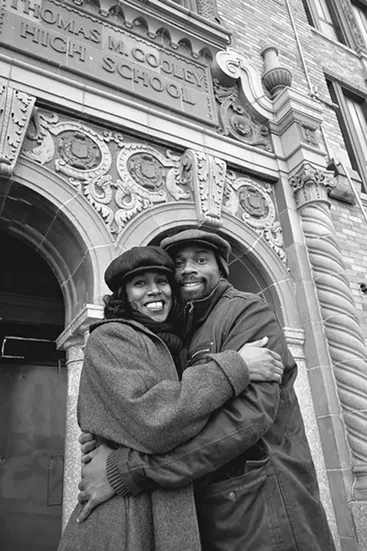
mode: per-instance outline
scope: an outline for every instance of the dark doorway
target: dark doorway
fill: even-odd
[[[2,260],[2,269],[0,273],[0,480],[0,551],[56,551],[61,533],[62,487],[63,473],[64,433],[67,386],[66,371],[63,354],[56,350],[55,340],[64,327],[64,308],[61,290],[53,273],[41,256],[23,242],[5,233],[0,233],[0,253]]]

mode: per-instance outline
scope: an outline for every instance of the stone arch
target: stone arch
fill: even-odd
[[[7,232],[25,241],[43,257],[54,272],[63,293],[65,308],[65,325],[69,323],[86,303],[99,303],[105,290],[103,286],[103,268],[115,256],[112,238],[99,215],[80,194],[56,174],[34,162],[21,158],[18,162],[12,178],[2,190],[2,207],[0,213],[0,220]]]
[[[231,243],[234,253],[230,261],[230,270],[236,264],[246,266],[248,271],[252,276],[252,290],[261,294],[273,305],[282,324],[287,327],[299,328],[300,325],[293,283],[286,268],[280,259],[264,240],[251,228],[229,214],[222,213],[223,225],[218,232]],[[135,245],[159,244],[160,239],[174,230],[178,231],[190,227],[198,227],[197,216],[195,206],[188,203],[181,202],[176,204],[160,206],[142,213],[131,222],[121,236],[119,242],[120,251],[126,250]]]

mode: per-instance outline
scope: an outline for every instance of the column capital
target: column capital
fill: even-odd
[[[100,320],[103,318],[103,306],[92,304],[86,304],[83,308],[69,323],[64,330],[59,336],[56,341],[58,349],[64,349],[68,351],[75,347],[84,347],[88,329],[91,324]]]
[[[290,177],[289,181],[295,196],[297,206],[299,209],[307,204],[323,202],[329,205],[330,203],[328,199],[328,190],[336,186],[336,181],[333,172],[312,166],[311,164],[306,162],[302,166],[294,175]]]

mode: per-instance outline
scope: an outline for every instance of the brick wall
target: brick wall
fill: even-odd
[[[367,88],[361,63],[355,51],[347,46],[327,38],[308,24],[302,0],[289,0],[289,4],[283,0],[217,0],[219,14],[223,25],[233,33],[231,46],[239,50],[250,58],[252,63],[261,73],[263,69],[262,49],[267,43],[275,44],[279,50],[280,63],[292,70],[293,76],[292,88],[306,94],[310,91],[290,15],[288,5],[290,6],[311,84],[318,92],[320,99],[330,103],[330,98],[325,79],[325,73],[335,74],[344,82],[367,95]],[[367,224],[358,204],[349,205],[333,200],[331,211],[339,243],[346,265],[346,270],[360,319],[364,336],[367,337],[367,296],[361,292],[360,284],[367,281]],[[350,164],[334,109],[321,101],[323,108],[323,126],[327,142],[321,145],[331,156],[347,165]]]

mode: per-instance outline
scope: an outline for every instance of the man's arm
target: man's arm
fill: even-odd
[[[276,415],[279,398],[279,387],[273,383],[262,383],[257,385],[250,385],[239,399],[231,401],[231,411],[224,408],[211,416],[208,424],[197,436],[168,454],[153,456],[144,455],[132,450],[122,448],[112,453],[109,462],[109,479],[119,493],[138,493],[143,490],[148,490],[157,485],[173,487],[183,485],[209,472],[214,471],[254,445],[271,426]],[[245,311],[239,311],[235,323],[224,342],[222,347],[239,346],[242,341],[262,338],[264,334],[270,334],[269,341],[277,352],[281,354],[287,372],[285,377],[289,386],[296,376],[296,365],[287,348],[283,333],[271,308],[261,300],[256,299]],[[98,493],[92,491],[83,490],[80,497],[82,502],[91,498],[82,514],[87,516],[94,507],[109,497],[99,500]],[[106,454],[99,472],[106,479]],[[88,475],[93,466],[85,467],[86,484],[88,484]],[[254,391],[256,398],[253,410],[251,396]],[[110,498],[114,493],[112,487],[107,483]]]
[[[249,374],[246,364],[237,352],[229,350],[215,355],[210,362],[186,369],[181,380],[175,379],[169,368],[170,359],[164,345],[157,339],[157,347],[161,353],[155,352],[155,346],[148,350],[145,341],[137,335],[137,331],[129,326],[112,322],[94,330],[88,343],[83,367],[78,405],[79,418],[82,428],[121,445],[127,445],[148,453],[164,453],[197,434],[205,425],[210,414],[229,399],[238,395],[249,382]]]
[[[265,384],[267,391],[262,391],[260,396],[259,389],[263,384],[249,385],[245,393],[211,415],[205,428],[197,436],[168,453],[155,455],[141,453],[136,450],[123,447],[113,450],[103,445],[89,453],[91,461],[83,466],[82,473],[82,480],[79,486],[81,491],[78,497],[79,501],[86,504],[79,518],[80,523],[86,519],[94,508],[117,493],[124,496],[133,495],[159,487],[178,487],[183,486],[204,475],[217,469],[253,446],[266,432],[272,423],[278,401],[274,398],[279,395],[279,385],[275,383]],[[244,407],[248,415],[245,423],[242,414]],[[266,393],[269,403],[264,405]]]

